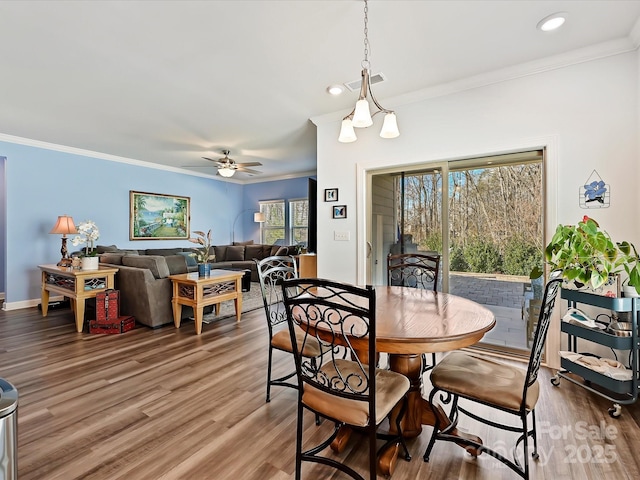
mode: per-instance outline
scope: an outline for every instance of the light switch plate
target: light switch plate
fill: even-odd
[[[350,239],[350,232],[348,231],[334,231],[334,240],[337,241],[349,241]]]

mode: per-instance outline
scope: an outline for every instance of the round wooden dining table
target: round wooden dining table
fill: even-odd
[[[476,302],[454,295],[422,289],[396,286],[376,286],[376,348],[379,353],[389,354],[389,368],[406,376],[410,381],[410,389],[408,393],[408,406],[401,424],[403,437],[410,438],[418,436],[422,430],[422,425],[435,425],[436,415],[428,401],[422,395],[422,353],[445,352],[471,346],[479,342],[487,332],[495,326],[495,318],[493,312]],[[397,455],[397,446],[379,457],[379,468],[383,473],[391,474]],[[334,451],[341,452],[351,434],[351,428],[343,427],[331,446]],[[436,406],[441,429],[450,423],[442,408]],[[391,414],[389,424],[392,433],[395,429],[395,419],[399,406]],[[455,430],[451,434],[480,440],[477,436]],[[366,358],[366,352],[358,352],[359,358]],[[476,456],[480,451],[467,450]]]
[[[428,401],[422,397],[422,353],[445,352],[471,346],[479,342],[487,332],[495,326],[495,318],[493,312],[476,302],[454,295],[422,289],[394,286],[376,286],[376,347],[379,353],[389,353],[389,365],[391,370],[404,374],[410,380],[411,386],[408,395],[408,408],[402,423],[403,436],[410,438],[416,437],[421,433],[422,425],[434,425],[435,419]]]

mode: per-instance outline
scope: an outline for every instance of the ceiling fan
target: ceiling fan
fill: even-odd
[[[217,160],[215,160],[205,157],[201,157],[204,159],[212,162],[216,164],[218,168],[218,174],[224,177],[232,177],[236,171],[252,174],[260,174],[261,172],[247,168],[248,167],[258,166],[263,165],[259,162],[255,162],[237,163],[227,155],[231,152],[228,150],[223,150],[224,157]]]

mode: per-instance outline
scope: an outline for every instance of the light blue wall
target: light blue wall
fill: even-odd
[[[256,211],[259,211],[259,201],[308,198],[308,177],[299,178],[258,183],[246,185],[243,192],[243,204],[248,208],[252,208]],[[236,227],[236,240],[248,240],[252,239],[257,242],[259,239],[259,224],[255,223],[251,214],[248,211],[243,217],[243,229],[244,235],[238,233],[239,229]]]
[[[4,175],[6,207],[6,222],[0,222],[6,226],[5,245],[6,259],[3,282],[7,308],[11,309],[11,304],[40,298],[40,272],[36,265],[55,263],[60,259],[61,236],[48,234],[60,214],[72,215],[76,223],[89,219],[95,221],[101,232],[98,244],[104,245],[115,244],[119,247],[138,249],[192,246],[188,241],[129,241],[129,190],[185,196],[191,197],[191,231],[212,229],[214,244],[228,244],[233,219],[243,208],[243,186],[225,182],[150,168],[0,141],[0,157],[6,157]],[[76,249],[68,242],[69,251]]]
[[[5,272],[6,260],[6,220],[5,222],[6,214],[6,196],[5,167],[6,159],[4,156],[0,156],[0,189],[1,187],[0,196],[0,272]],[[5,292],[5,276],[0,273],[0,292]]]
[[[235,232],[236,240],[259,239],[259,225],[254,222],[252,212],[257,211],[259,200],[307,198],[307,177],[242,186],[215,180],[69,153],[0,141],[0,185],[4,185],[0,200],[0,273],[0,292],[5,292],[5,305],[8,309],[21,307],[40,298],[40,272],[36,265],[56,263],[60,258],[61,236],[48,233],[54,225],[58,215],[69,214],[78,223],[85,220],[94,220],[102,233],[97,243],[133,249],[187,247],[193,245],[186,241],[152,240],[129,241],[129,190],[186,196],[191,200],[191,230],[212,230],[214,244],[229,244],[231,239],[233,222],[240,213]],[[68,241],[69,252],[79,249]]]

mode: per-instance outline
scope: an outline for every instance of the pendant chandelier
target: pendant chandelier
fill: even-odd
[[[370,63],[368,59],[369,52],[368,29],[368,5],[367,0],[364,0],[364,58],[361,64],[362,69],[361,74],[361,85],[360,94],[354,109],[347,116],[343,118],[338,142],[347,143],[357,140],[354,128],[365,128],[371,126],[373,122],[367,95],[369,95],[373,103],[377,109],[373,114],[373,116],[381,112],[385,113],[384,121],[380,134],[381,138],[395,138],[399,136],[396,118],[394,111],[386,109],[379,104],[374,95],[371,89],[370,78]]]

